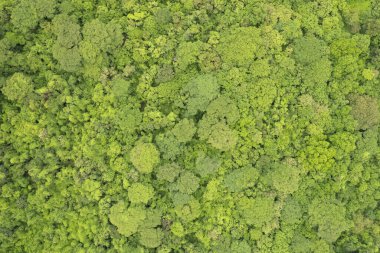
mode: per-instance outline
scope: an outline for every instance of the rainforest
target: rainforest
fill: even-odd
[[[0,0],[0,253],[11,253],[291,253],[380,253],[380,76],[380,1],[373,0]]]

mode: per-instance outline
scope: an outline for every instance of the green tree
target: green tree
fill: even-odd
[[[196,173],[202,177],[202,178],[215,174],[215,173],[219,168],[221,166],[221,162],[218,158],[205,155],[204,153],[200,153],[196,159],[195,168]]]
[[[186,112],[189,116],[193,116],[199,111],[205,111],[208,105],[219,93],[220,88],[218,83],[216,77],[210,74],[201,75],[189,81],[181,90],[181,94],[184,98],[184,105]]]
[[[180,70],[184,70],[191,64],[193,64],[197,62],[197,58],[200,53],[200,51],[202,43],[199,41],[195,42],[184,42],[179,45],[177,51],[176,58],[175,62],[178,69]]]
[[[209,106],[208,105],[206,113],[207,112],[206,116],[210,121],[219,122],[223,121],[224,122],[230,126],[234,125],[239,119],[240,118],[240,114],[235,102],[230,98],[228,96],[222,95],[211,102]]]
[[[133,183],[128,189],[128,197],[131,202],[131,203],[138,204],[138,203],[147,204],[150,199],[154,196],[154,191],[152,187],[151,186],[147,186],[140,183]]]
[[[297,39],[294,44],[294,57],[299,64],[309,65],[317,62],[328,55],[329,53],[329,49],[325,42],[324,41],[319,39],[312,35],[307,35],[307,36]]]
[[[60,14],[62,15],[55,16],[52,22],[54,32],[57,38],[55,43],[52,48],[53,56],[56,59],[63,70],[71,72],[77,71],[81,64],[81,57],[80,52],[78,46],[81,40],[80,27],[74,18],[69,16],[65,14]]]
[[[22,73],[15,73],[10,77],[6,80],[5,84],[2,88],[3,93],[9,100],[18,102],[19,103],[23,103],[21,102],[26,101],[33,91],[33,85],[30,77],[26,76]]]
[[[57,40],[56,42],[59,46],[64,47],[68,49],[73,48],[73,47],[78,45],[81,40],[81,37],[80,26],[77,22],[74,17],[69,16],[65,14],[62,14],[55,16],[53,20],[52,21],[53,31],[56,36],[57,36]]]
[[[156,138],[156,143],[158,146],[161,153],[163,159],[174,161],[178,156],[181,152],[182,145],[181,144],[178,140],[173,134],[173,133],[169,131],[164,134],[159,134]]]
[[[245,197],[238,200],[238,210],[241,216],[247,224],[252,225],[259,228],[268,223],[274,218],[276,214],[274,205],[274,201],[272,197],[265,197],[262,196],[254,198],[249,198]]]
[[[183,237],[185,234],[185,230],[180,222],[174,222],[172,226],[171,227],[171,232],[175,235],[179,237]]]
[[[310,94],[315,98],[319,100],[326,101],[325,91],[327,87],[327,81],[330,79],[332,70],[331,67],[331,63],[328,58],[329,53],[329,49],[325,42],[319,39],[312,35],[307,35],[307,36],[297,39],[294,44],[294,57],[297,63],[299,64],[302,78]]]
[[[273,185],[275,189],[284,194],[290,194],[296,191],[297,191],[300,181],[300,172],[297,167],[291,164],[283,163],[276,163],[273,167],[271,172],[270,173]]]
[[[83,187],[85,191],[87,191],[90,197],[96,200],[99,200],[102,194],[100,188],[100,182],[89,179],[86,179],[83,183]]]
[[[149,228],[151,229],[145,229],[139,232],[141,233],[139,233],[140,241],[139,239],[140,244],[148,248],[156,248],[159,246],[160,246],[163,235],[162,231],[159,229]]]
[[[300,203],[296,200],[293,198],[288,197],[282,210],[281,211],[281,221],[284,226],[290,226],[297,225],[302,222],[302,214],[303,214]]]
[[[201,52],[198,58],[199,58],[199,66],[202,71],[206,73],[218,70],[221,67],[222,63],[221,59],[218,53],[214,50],[206,48],[206,49]]]
[[[379,206],[379,140],[380,0],[273,0],[191,0],[169,1],[105,0],[2,0],[0,7],[0,252],[125,252],[129,253],[284,252],[378,252],[380,243]]]
[[[54,13],[56,5],[56,1],[44,0],[36,0],[32,2],[27,0],[22,0],[17,2],[15,6],[11,10],[11,20],[12,24],[23,32],[27,32],[28,30],[36,27],[40,21],[44,18],[51,18]]]
[[[193,121],[188,119],[184,119],[182,120],[176,124],[172,130],[172,132],[179,142],[188,142],[193,139],[192,138],[194,135],[196,131],[196,129],[195,125]]]
[[[146,216],[145,209],[138,207],[133,207],[127,208],[124,202],[119,202],[110,208],[110,212],[109,216],[110,222],[118,228],[118,232],[123,235],[128,236],[132,235],[132,234],[136,233],[139,227],[143,222]]]
[[[94,46],[101,51],[108,51],[115,48],[121,44],[123,38],[121,28],[121,26],[112,22],[106,24],[98,19],[94,19],[85,23],[82,30],[83,38]]]
[[[248,253],[252,252],[252,250],[248,243],[245,241],[233,241],[231,245],[231,252],[234,253]]]
[[[174,211],[175,213],[184,225],[189,223],[197,218],[201,215],[201,207],[200,203],[196,198],[191,195],[178,192],[177,192],[173,194],[172,199],[174,207]]]
[[[155,83],[159,84],[162,83],[167,82],[173,79],[175,75],[173,68],[171,65],[163,65],[158,68],[157,73],[155,80]]]
[[[140,231],[144,229],[151,228],[155,228],[161,225],[162,225],[162,213],[160,209],[156,209],[149,208],[146,212],[146,219],[145,219],[143,224],[139,227]]]
[[[340,237],[341,233],[349,229],[351,225],[349,221],[347,220],[345,207],[340,203],[336,201],[327,201],[323,199],[316,199],[312,201],[309,207],[309,220],[312,226],[318,226],[318,235],[323,239],[331,243],[335,241]]]
[[[233,130],[228,127],[234,125],[239,118],[239,112],[237,107],[233,101],[229,97],[225,96],[220,96],[210,103],[210,104],[207,108],[206,116],[205,114],[199,123],[198,135],[201,140],[207,140],[213,147],[223,151],[227,151],[232,149],[236,146],[238,139],[237,132]]]
[[[204,120],[200,123],[198,131],[198,135],[201,140],[205,140],[215,148],[224,151],[228,151],[232,149],[236,146],[238,140],[238,136],[236,131],[230,129],[225,123],[219,122],[213,125],[208,122]]]
[[[180,192],[187,194],[191,194],[197,190],[199,186],[200,179],[191,172],[185,172],[181,174],[177,182],[177,187]]]
[[[154,167],[159,163],[160,159],[160,155],[157,149],[154,144],[150,143],[144,143],[140,142],[135,145],[135,147],[131,150],[130,155],[130,159],[132,163],[140,173],[151,173]]]
[[[124,97],[129,96],[131,83],[123,78],[119,76],[118,76],[111,81],[112,91],[113,89],[113,94],[117,97]]]
[[[163,180],[167,181],[171,183],[176,179],[180,171],[180,167],[175,163],[168,163],[170,164],[165,164],[158,167],[156,171],[156,175],[159,180]]]
[[[367,95],[362,95],[364,96],[354,96],[352,100],[352,113],[353,117],[357,120],[358,124],[358,129],[360,129],[365,130],[378,125],[380,121],[380,114],[378,102],[376,98],[371,97]]]
[[[237,132],[228,128],[223,124],[217,123],[219,124],[214,125],[215,129],[215,132],[212,132],[208,138],[208,142],[214,147],[220,150],[225,151],[233,150],[237,144],[238,138]]]
[[[57,44],[55,44],[52,49],[53,53],[53,57],[57,60],[61,69],[65,71],[72,72],[78,71],[78,70],[81,65],[81,61],[82,59],[80,55],[79,49],[76,47],[68,49],[64,47],[62,47]]]
[[[220,35],[220,42],[217,46],[217,50],[221,56],[222,60],[226,63],[232,65],[243,66],[253,62],[257,54],[262,42],[262,39],[260,35],[260,30],[254,27],[238,27],[240,28],[231,29]]]
[[[254,186],[257,182],[258,176],[259,178],[259,174],[258,170],[250,166],[245,167],[234,170],[225,176],[224,180],[224,184],[228,189],[229,191],[234,192],[238,192]]]

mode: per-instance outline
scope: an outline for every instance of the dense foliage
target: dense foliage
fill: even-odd
[[[0,0],[0,252],[127,252],[191,253],[310,252],[379,252],[380,244],[380,150],[379,146],[380,52],[380,0],[187,0],[159,1],[135,0]]]

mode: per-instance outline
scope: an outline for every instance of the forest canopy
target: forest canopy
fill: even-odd
[[[206,253],[235,253],[380,252],[380,139],[380,0],[140,0],[0,0],[0,252],[31,253],[43,252]]]

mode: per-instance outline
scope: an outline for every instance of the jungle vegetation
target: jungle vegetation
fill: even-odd
[[[237,253],[380,252],[380,150],[379,146],[380,52],[380,0],[62,0],[0,0],[0,253],[93,253],[104,252],[143,253],[147,252],[170,253]]]

